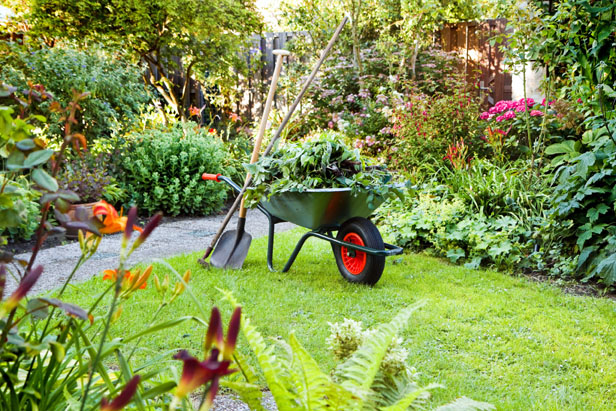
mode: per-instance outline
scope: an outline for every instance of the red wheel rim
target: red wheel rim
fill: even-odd
[[[341,255],[344,266],[352,275],[359,275],[363,271],[366,265],[366,253],[358,250],[352,250],[342,246],[341,249]],[[357,233],[351,232],[343,237],[343,241],[362,246],[365,245],[361,237]],[[354,256],[350,255],[354,252]]]

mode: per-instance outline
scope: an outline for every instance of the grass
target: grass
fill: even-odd
[[[342,321],[345,317],[362,321],[366,327],[390,320],[400,308],[426,298],[429,303],[418,312],[404,336],[410,355],[409,361],[422,375],[422,383],[437,382],[447,387],[435,392],[435,405],[464,395],[477,400],[490,402],[503,410],[612,410],[616,405],[616,303],[610,300],[568,295],[550,285],[491,271],[464,269],[424,255],[409,254],[389,260],[381,281],[373,288],[349,284],[339,275],[329,244],[313,239],[309,240],[289,273],[270,273],[265,263],[266,237],[254,241],[242,271],[205,270],[197,262],[198,254],[178,256],[167,260],[180,274],[190,268],[193,273],[191,289],[206,310],[217,304],[227,319],[231,311],[217,288],[230,290],[243,305],[245,313],[264,336],[287,338],[291,329],[325,371],[336,365],[326,349],[325,340],[329,333],[328,322]],[[194,322],[184,322],[179,327],[145,338],[137,354],[138,361],[181,348],[187,348],[194,354],[199,352],[205,329]],[[128,336],[144,328],[159,304],[154,286],[150,284],[124,305],[124,311],[111,330],[112,337]],[[67,290],[64,300],[87,307],[106,285],[99,277]],[[201,315],[186,292],[160,315],[159,321],[190,315]],[[296,230],[276,236],[276,262],[280,267],[293,248],[301,232]],[[155,272],[161,275],[169,271],[163,264],[155,264]],[[239,348],[246,351],[246,342],[240,339]],[[169,364],[178,365],[168,354]]]

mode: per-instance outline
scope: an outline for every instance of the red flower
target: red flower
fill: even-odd
[[[181,377],[175,392],[176,398],[183,398],[198,387],[211,382],[206,400],[208,404],[212,403],[217,391],[219,378],[237,371],[229,369],[231,356],[235,348],[240,326],[241,306],[235,309],[229,324],[226,341],[224,340],[221,323],[220,312],[214,306],[205,339],[205,353],[210,352],[209,358],[201,362],[184,350],[176,354],[173,358],[183,361],[183,368]],[[219,348],[212,348],[214,345]]]
[[[104,397],[101,401],[101,406],[100,411],[118,411],[123,409],[130,401],[134,395],[137,389],[140,379],[140,375],[135,375],[126,385],[124,389],[114,400],[110,402]]]

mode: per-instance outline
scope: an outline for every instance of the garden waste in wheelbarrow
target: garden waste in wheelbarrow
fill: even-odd
[[[286,192],[274,195],[267,201],[261,201],[256,207],[268,217],[269,224],[267,262],[270,270],[275,271],[273,264],[273,255],[275,224],[287,221],[312,230],[302,236],[281,272],[288,272],[306,240],[310,237],[317,237],[331,243],[338,268],[343,277],[348,281],[357,283],[374,284],[379,280],[384,269],[385,257],[402,254],[403,249],[384,242],[377,227],[367,218],[381,203],[377,198],[369,202],[369,192],[352,193],[351,188],[308,189],[302,192]],[[226,183],[238,192],[242,189],[230,179],[219,174],[211,174],[203,173],[202,179]],[[337,231],[337,236],[332,234]]]

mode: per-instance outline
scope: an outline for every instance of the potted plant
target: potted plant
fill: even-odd
[[[76,203],[70,206],[68,214],[70,218],[74,218],[77,207],[84,207],[87,211],[89,215],[92,215],[92,209],[95,204],[103,198],[112,204],[118,203],[123,199],[125,192],[118,184],[114,177],[110,175],[107,166],[110,156],[102,153],[97,155],[93,155],[86,151],[81,157],[75,157],[67,160],[63,171],[58,177],[58,182],[61,188],[75,192],[80,198],[80,203]],[[78,234],[76,230],[68,229],[65,235],[70,238],[75,238]]]

